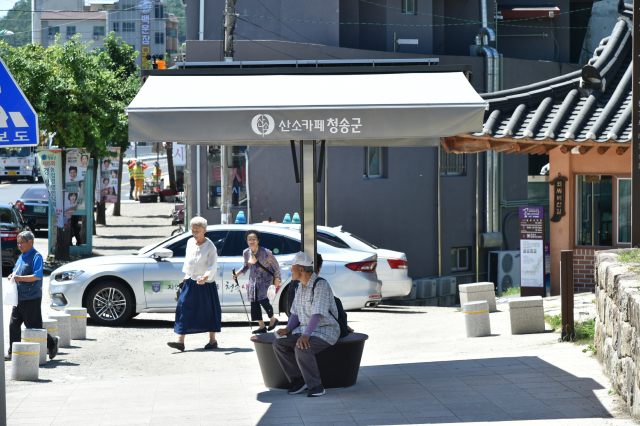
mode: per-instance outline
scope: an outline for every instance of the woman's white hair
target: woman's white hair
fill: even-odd
[[[190,227],[197,226],[205,230],[206,230],[208,224],[206,219],[202,217],[198,216],[197,217],[193,217],[190,221]]]

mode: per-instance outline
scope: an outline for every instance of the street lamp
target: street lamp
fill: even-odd
[[[0,30],[0,36],[9,36],[14,35],[14,32],[13,32],[9,30],[3,29],[4,30]]]

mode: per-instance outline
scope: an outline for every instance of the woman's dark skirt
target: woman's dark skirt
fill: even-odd
[[[187,279],[184,283],[177,305],[175,316],[175,322],[174,331],[178,334],[191,334],[209,332],[221,332],[221,308],[218,295],[216,282],[199,285],[193,279]]]

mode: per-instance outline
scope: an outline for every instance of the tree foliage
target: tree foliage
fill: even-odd
[[[63,148],[86,148],[94,157],[99,158],[107,154],[107,145],[125,148],[128,144],[127,132],[128,122],[124,109],[131,101],[139,89],[139,77],[134,63],[135,52],[112,33],[105,38],[105,49],[89,51],[91,42],[83,42],[79,35],[63,44],[59,39],[46,49],[37,43],[14,48],[0,40],[0,55],[38,114],[40,130],[55,135],[55,144]]]
[[[4,16],[0,18],[0,29],[6,29],[15,33],[15,35],[3,37],[3,40],[9,45],[18,47],[31,43],[32,38],[31,25],[31,10],[32,6],[30,0],[18,0],[11,8],[9,12]]]

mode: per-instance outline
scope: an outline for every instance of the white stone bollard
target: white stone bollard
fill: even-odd
[[[59,336],[58,335],[58,324],[57,320],[53,319],[44,319],[43,322],[43,328],[47,330],[47,333],[53,337]]]
[[[493,283],[489,282],[483,282],[481,283],[476,283],[460,285],[459,288],[461,305],[463,305],[470,302],[486,300],[489,304],[489,309],[491,313],[497,311],[495,293],[495,287]]]
[[[59,347],[66,348],[71,346],[70,337],[70,324],[71,316],[67,314],[52,314],[48,316],[50,319],[54,319],[58,321],[58,329],[59,343]]]
[[[512,334],[519,334],[540,333],[545,332],[545,326],[543,300],[541,296],[531,296],[511,299],[509,302],[511,330]]]
[[[463,304],[462,307],[463,314],[464,312],[467,337],[476,337],[489,336],[491,333],[489,311],[489,305],[487,301],[476,301]]]
[[[38,380],[39,368],[40,344],[35,342],[14,342],[12,345],[11,372],[11,380],[32,381]]]
[[[40,346],[40,350],[39,365],[43,365],[47,363],[47,333],[46,329],[26,329],[22,331],[22,341],[27,342],[38,343]]]
[[[87,315],[87,308],[66,308],[65,313],[71,315],[70,326],[70,338],[74,340],[82,340],[86,339]]]

